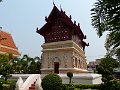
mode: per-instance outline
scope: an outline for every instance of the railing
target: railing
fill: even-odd
[[[35,84],[35,90],[43,90],[41,86],[41,77],[39,76]]]
[[[41,85],[41,78],[40,74],[33,74],[29,76],[23,84],[23,81],[21,77],[20,76],[16,84],[16,90],[29,90],[29,88],[31,85],[32,84],[35,82],[36,82],[35,85],[35,90],[42,90]]]

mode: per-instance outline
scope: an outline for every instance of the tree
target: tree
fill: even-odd
[[[21,58],[21,62],[22,68],[21,66],[22,71],[24,74],[28,74],[29,72],[28,68],[30,63],[31,63],[32,58],[25,54],[25,56],[24,54],[22,60]]]
[[[116,59],[111,58],[109,57],[105,57],[107,58],[103,58],[101,59],[101,63],[98,65],[97,70],[99,74],[102,74],[102,81],[105,82],[109,81],[113,79],[113,74],[112,76],[113,70],[113,69],[119,67],[119,64]]]
[[[100,85],[100,90],[119,90],[120,88],[119,84],[120,84],[119,80],[115,79],[115,76],[113,74],[113,69],[119,67],[119,64],[116,59],[111,58],[109,57],[105,57],[107,58],[102,58],[101,61],[102,62],[98,65],[97,70],[99,74],[102,74],[102,81],[105,82]]]
[[[120,48],[117,49],[115,54],[120,64]]]
[[[16,58],[18,57],[12,59],[12,68],[11,73],[13,74],[22,72],[21,71],[21,65],[22,67],[21,63],[20,58]]]
[[[36,58],[31,58],[31,61],[28,68],[29,69],[29,73],[33,73],[32,74],[36,73],[37,74],[42,72],[40,72],[41,64],[41,59],[38,57],[34,57]]]
[[[36,73],[42,74],[41,73],[41,69],[40,71],[41,67],[41,61],[37,61],[36,64]]]
[[[36,66],[37,68],[35,60],[32,58],[30,63],[28,67],[28,71],[30,72],[27,73],[32,73],[30,74],[36,73]]]
[[[71,84],[71,80],[73,76],[73,73],[71,72],[67,72],[67,76],[69,77],[69,84]]]
[[[13,61],[12,69],[12,73],[18,73],[21,74],[19,73],[28,74],[34,74],[38,73],[36,74],[40,73],[41,63],[41,59],[38,57],[33,58],[28,56],[26,53],[25,56],[24,54],[22,58],[14,58]]]
[[[41,61],[40,57],[36,56],[34,59],[36,63],[36,73],[41,73],[40,68],[41,70]]]
[[[0,75],[4,75],[2,76],[5,78],[5,82],[11,75],[10,76],[11,66],[11,60],[9,54],[0,54]]]
[[[116,52],[116,48],[119,48],[120,46],[120,36],[119,38],[120,34],[120,1],[118,0],[97,0],[96,3],[95,3],[93,8],[91,9],[92,13],[91,12],[92,18],[92,24],[95,29],[96,27],[97,34],[100,36],[98,37],[102,36],[103,32],[108,31],[108,34],[106,39],[105,46],[108,52],[111,53],[111,50],[114,55],[113,51]]]
[[[40,73],[41,63],[41,59],[38,57],[32,58],[25,54],[25,56],[24,54],[22,58],[15,57],[17,58],[12,58],[12,55],[9,55],[8,60],[9,62],[10,60],[11,66],[10,74],[11,73],[15,74],[13,73],[21,74],[40,74],[41,72]]]

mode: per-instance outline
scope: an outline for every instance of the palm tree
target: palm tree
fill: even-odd
[[[33,73],[31,74],[35,73],[39,74],[40,73],[41,61],[39,60],[41,60],[38,56],[34,58],[31,58],[31,61],[29,67],[29,73]]]
[[[91,12],[92,18],[91,16],[92,22],[92,26],[96,29],[97,33],[99,36],[100,37],[102,36],[104,32],[107,32],[108,33],[107,36],[105,44],[106,50],[109,52],[107,53],[111,55],[110,56],[114,55],[115,51],[116,53],[116,48],[117,50],[120,46],[120,19],[119,21],[120,17],[120,1],[118,0],[96,0],[96,1],[93,8],[91,9],[92,13]]]
[[[28,73],[28,65],[29,59],[28,55],[23,55],[23,56],[21,60],[21,67],[22,73]]]
[[[20,66],[20,58],[16,58],[12,59],[12,69],[11,73],[20,73],[21,69],[20,68],[21,64]]]
[[[33,61],[33,58],[29,57],[26,53],[24,56],[23,54],[23,58],[21,60],[23,73],[29,73],[29,69],[28,71],[30,63]]]
[[[24,56],[20,59],[21,58],[14,58],[12,61],[13,65],[12,63],[12,71],[10,72],[15,73],[22,73],[26,74],[31,73],[32,74],[36,73],[40,73],[41,63],[41,59],[37,56],[34,58],[32,58],[25,54],[26,55],[22,55]]]
[[[37,56],[33,59],[35,59],[36,62],[37,60],[36,64],[37,68],[36,66],[36,73],[41,73],[40,68],[41,70],[41,61],[40,57]]]
[[[35,73],[36,69],[36,63],[34,59],[32,58],[31,57],[31,61],[28,68],[30,74],[31,72],[31,74]]]

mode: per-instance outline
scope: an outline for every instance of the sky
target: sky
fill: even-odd
[[[42,50],[41,46],[44,42],[44,38],[35,32],[37,27],[40,28],[45,24],[45,16],[48,16],[50,13],[53,7],[53,0],[2,0],[4,1],[0,3],[0,27],[4,28],[3,29],[3,31],[5,31],[11,34],[18,49],[21,54],[22,55],[26,54],[30,56],[30,57],[41,56],[41,50]],[[88,44],[89,41],[90,46],[86,47],[85,53],[88,61],[93,61],[96,59],[103,58],[106,52],[104,46],[106,35],[104,34],[100,39],[97,35],[97,33],[91,24],[91,12],[90,10],[93,6],[96,0],[54,0],[55,5],[60,9],[60,6],[66,13],[69,17],[71,14],[73,22],[74,20],[78,23],[80,23],[80,26],[84,34],[87,35],[87,39],[85,40]]]

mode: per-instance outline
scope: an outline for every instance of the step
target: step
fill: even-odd
[[[28,88],[30,89],[35,89],[35,86],[31,86],[31,87]]]
[[[35,86],[35,84],[31,84],[31,86]]]
[[[29,90],[35,90],[35,84],[31,84],[31,87],[30,85]]]
[[[29,88],[29,90],[35,90],[35,82],[32,84],[31,85]]]

